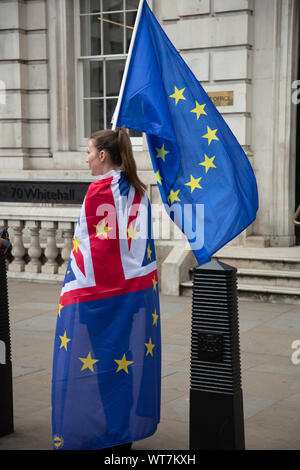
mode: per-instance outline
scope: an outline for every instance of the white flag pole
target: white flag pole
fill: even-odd
[[[132,36],[129,49],[128,54],[125,65],[125,67],[123,75],[119,94],[116,108],[115,109],[112,119],[112,130],[115,130],[118,118],[122,100],[128,71],[131,58],[136,35],[141,15],[143,6],[144,0],[140,0],[136,17]]]

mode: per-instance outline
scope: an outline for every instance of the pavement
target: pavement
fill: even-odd
[[[296,305],[241,300],[239,306],[240,340],[244,412],[245,442],[247,450],[300,450],[300,362],[300,324],[300,307]],[[9,297],[13,371],[14,433],[0,438],[0,450],[52,450],[51,435],[51,375],[53,342],[61,284],[34,283],[10,279],[8,283]],[[189,450],[189,381],[191,318],[192,299],[188,297],[173,297],[161,295],[162,355],[162,396],[161,419],[157,432],[151,437],[133,444],[133,450],[155,450]],[[291,345],[299,339],[299,354]]]

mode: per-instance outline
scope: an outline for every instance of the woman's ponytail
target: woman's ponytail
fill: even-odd
[[[130,184],[135,187],[136,191],[142,196],[146,188],[146,186],[139,178],[137,174],[137,169],[133,154],[132,147],[129,135],[124,127],[120,127],[116,132],[118,133],[118,146],[122,161],[122,165],[125,177]]]

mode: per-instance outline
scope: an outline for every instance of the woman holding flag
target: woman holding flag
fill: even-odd
[[[53,445],[55,449],[100,449],[129,450],[133,441],[146,438],[155,432],[160,418],[161,363],[158,284],[154,245],[152,236],[151,209],[144,185],[138,177],[130,140],[125,128],[114,130],[103,130],[92,135],[88,142],[88,153],[86,160],[93,175],[99,175],[100,179],[89,186],[74,235],[71,254],[60,298],[54,348],[52,394],[52,411]]]
[[[162,200],[166,208],[170,206],[180,222],[184,213],[184,231],[199,265],[209,261],[212,255],[240,233],[254,221],[258,207],[258,197],[255,176],[245,153],[223,118],[166,35],[145,0],[140,0],[116,109],[113,118],[113,130],[97,132],[89,139],[87,161],[93,175],[101,175],[99,181],[91,184],[88,190],[74,236],[72,250],[60,301],[55,340],[52,396],[53,410],[53,442],[56,449],[100,449],[129,443],[152,435],[156,430],[160,414],[160,322],[155,251],[152,237],[150,204],[144,186],[138,178],[129,138],[124,128],[115,130],[120,126],[146,133],[151,158]],[[194,232],[194,227],[202,227],[200,234]],[[183,209],[188,206],[191,210],[186,214]]]

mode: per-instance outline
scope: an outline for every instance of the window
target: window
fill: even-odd
[[[82,141],[98,129],[111,128],[111,119],[116,106],[127,55],[129,47],[138,6],[140,0],[79,0],[78,15],[79,20],[77,30],[79,39],[77,47],[78,51],[78,83],[80,100],[79,107],[80,122],[82,129]],[[130,137],[141,136],[140,132],[130,131]]]

